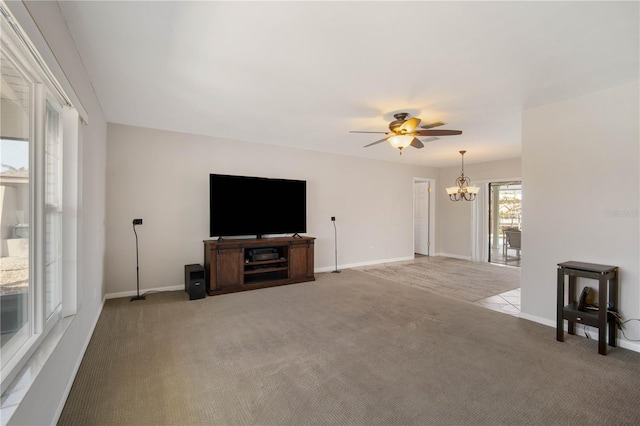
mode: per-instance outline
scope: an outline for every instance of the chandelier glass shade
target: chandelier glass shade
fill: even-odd
[[[467,152],[463,150],[459,151],[462,156],[462,168],[461,175],[457,178],[455,182],[456,186],[448,187],[446,189],[451,201],[471,201],[475,200],[480,188],[476,186],[472,186],[469,178],[464,175],[464,154]]]
[[[405,148],[411,144],[415,136],[411,135],[396,135],[388,138],[389,143],[395,148],[401,150]]]

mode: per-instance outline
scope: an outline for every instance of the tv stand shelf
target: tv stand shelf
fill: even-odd
[[[221,240],[204,240],[204,260],[207,288],[207,292],[210,296],[240,291],[311,281],[315,280],[314,273],[314,237],[276,237],[272,238]],[[249,252],[255,249],[268,249],[276,255],[276,259],[261,260],[253,261]]]

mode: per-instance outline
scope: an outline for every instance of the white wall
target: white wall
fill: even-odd
[[[90,338],[102,306],[105,235],[104,223],[105,217],[106,160],[106,122],[74,44],[55,2],[26,2],[28,10],[82,103],[89,113],[90,125],[83,127],[82,164],[83,176],[81,184],[82,207],[80,212],[82,232],[81,243],[81,259],[82,267],[80,301],[80,309],[52,354],[11,419],[9,424],[45,425],[55,422],[64,402],[85,348]],[[24,10],[22,2],[8,2],[9,6],[34,42],[41,37],[23,18]]]
[[[555,322],[556,290],[556,271],[558,263],[571,260],[620,266],[619,300],[621,313],[624,318],[640,318],[639,248],[639,88],[638,81],[606,90],[525,111],[523,115],[523,178],[525,185],[523,200],[523,220],[528,231],[522,238],[527,251],[522,261],[522,312],[529,318],[550,324]],[[640,328],[637,322],[627,324],[627,336],[637,339],[640,335]],[[598,287],[596,281],[579,279],[579,284]],[[640,350],[637,344],[624,345]]]
[[[203,240],[209,238],[209,173],[215,173],[307,180],[307,235],[315,237],[315,270],[331,270],[334,266],[334,229],[329,217],[335,216],[338,230],[338,263],[342,266],[413,257],[413,177],[437,178],[437,170],[325,153],[135,127],[109,123],[108,127],[106,284],[109,295],[136,290],[135,238],[132,228],[133,218],[143,218],[143,225],[138,227],[141,289],[184,285],[184,264],[203,263]]]
[[[478,201],[469,202],[465,201],[452,202],[446,193],[445,187],[454,186],[456,178],[460,176],[461,165],[453,167],[440,169],[440,177],[436,191],[437,203],[436,226],[438,231],[436,235],[436,246],[437,254],[447,255],[470,259],[472,254],[472,204]],[[498,181],[505,179],[521,177],[521,158],[473,164],[466,163],[474,153],[468,151],[465,155],[465,176],[470,178],[472,184],[484,181]],[[523,198],[528,197],[523,189]]]

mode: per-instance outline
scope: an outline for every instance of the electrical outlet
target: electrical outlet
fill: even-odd
[[[335,221],[335,216],[332,216],[331,219],[331,221]]]
[[[139,218],[140,219],[133,219],[133,225],[142,225],[143,223],[143,219]]]

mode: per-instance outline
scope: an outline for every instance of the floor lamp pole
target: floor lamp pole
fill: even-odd
[[[334,228],[334,236],[335,256],[335,270],[331,272],[335,273],[339,273],[342,271],[338,270],[337,251],[337,230],[335,222],[335,217],[331,217],[331,221],[333,222]]]
[[[137,280],[136,289],[136,296],[131,297],[130,301],[145,300],[145,295],[140,295],[139,286],[139,267],[138,244],[138,238],[136,230],[136,225],[142,225],[142,219],[133,219],[133,230],[135,235],[136,245],[136,276]]]

